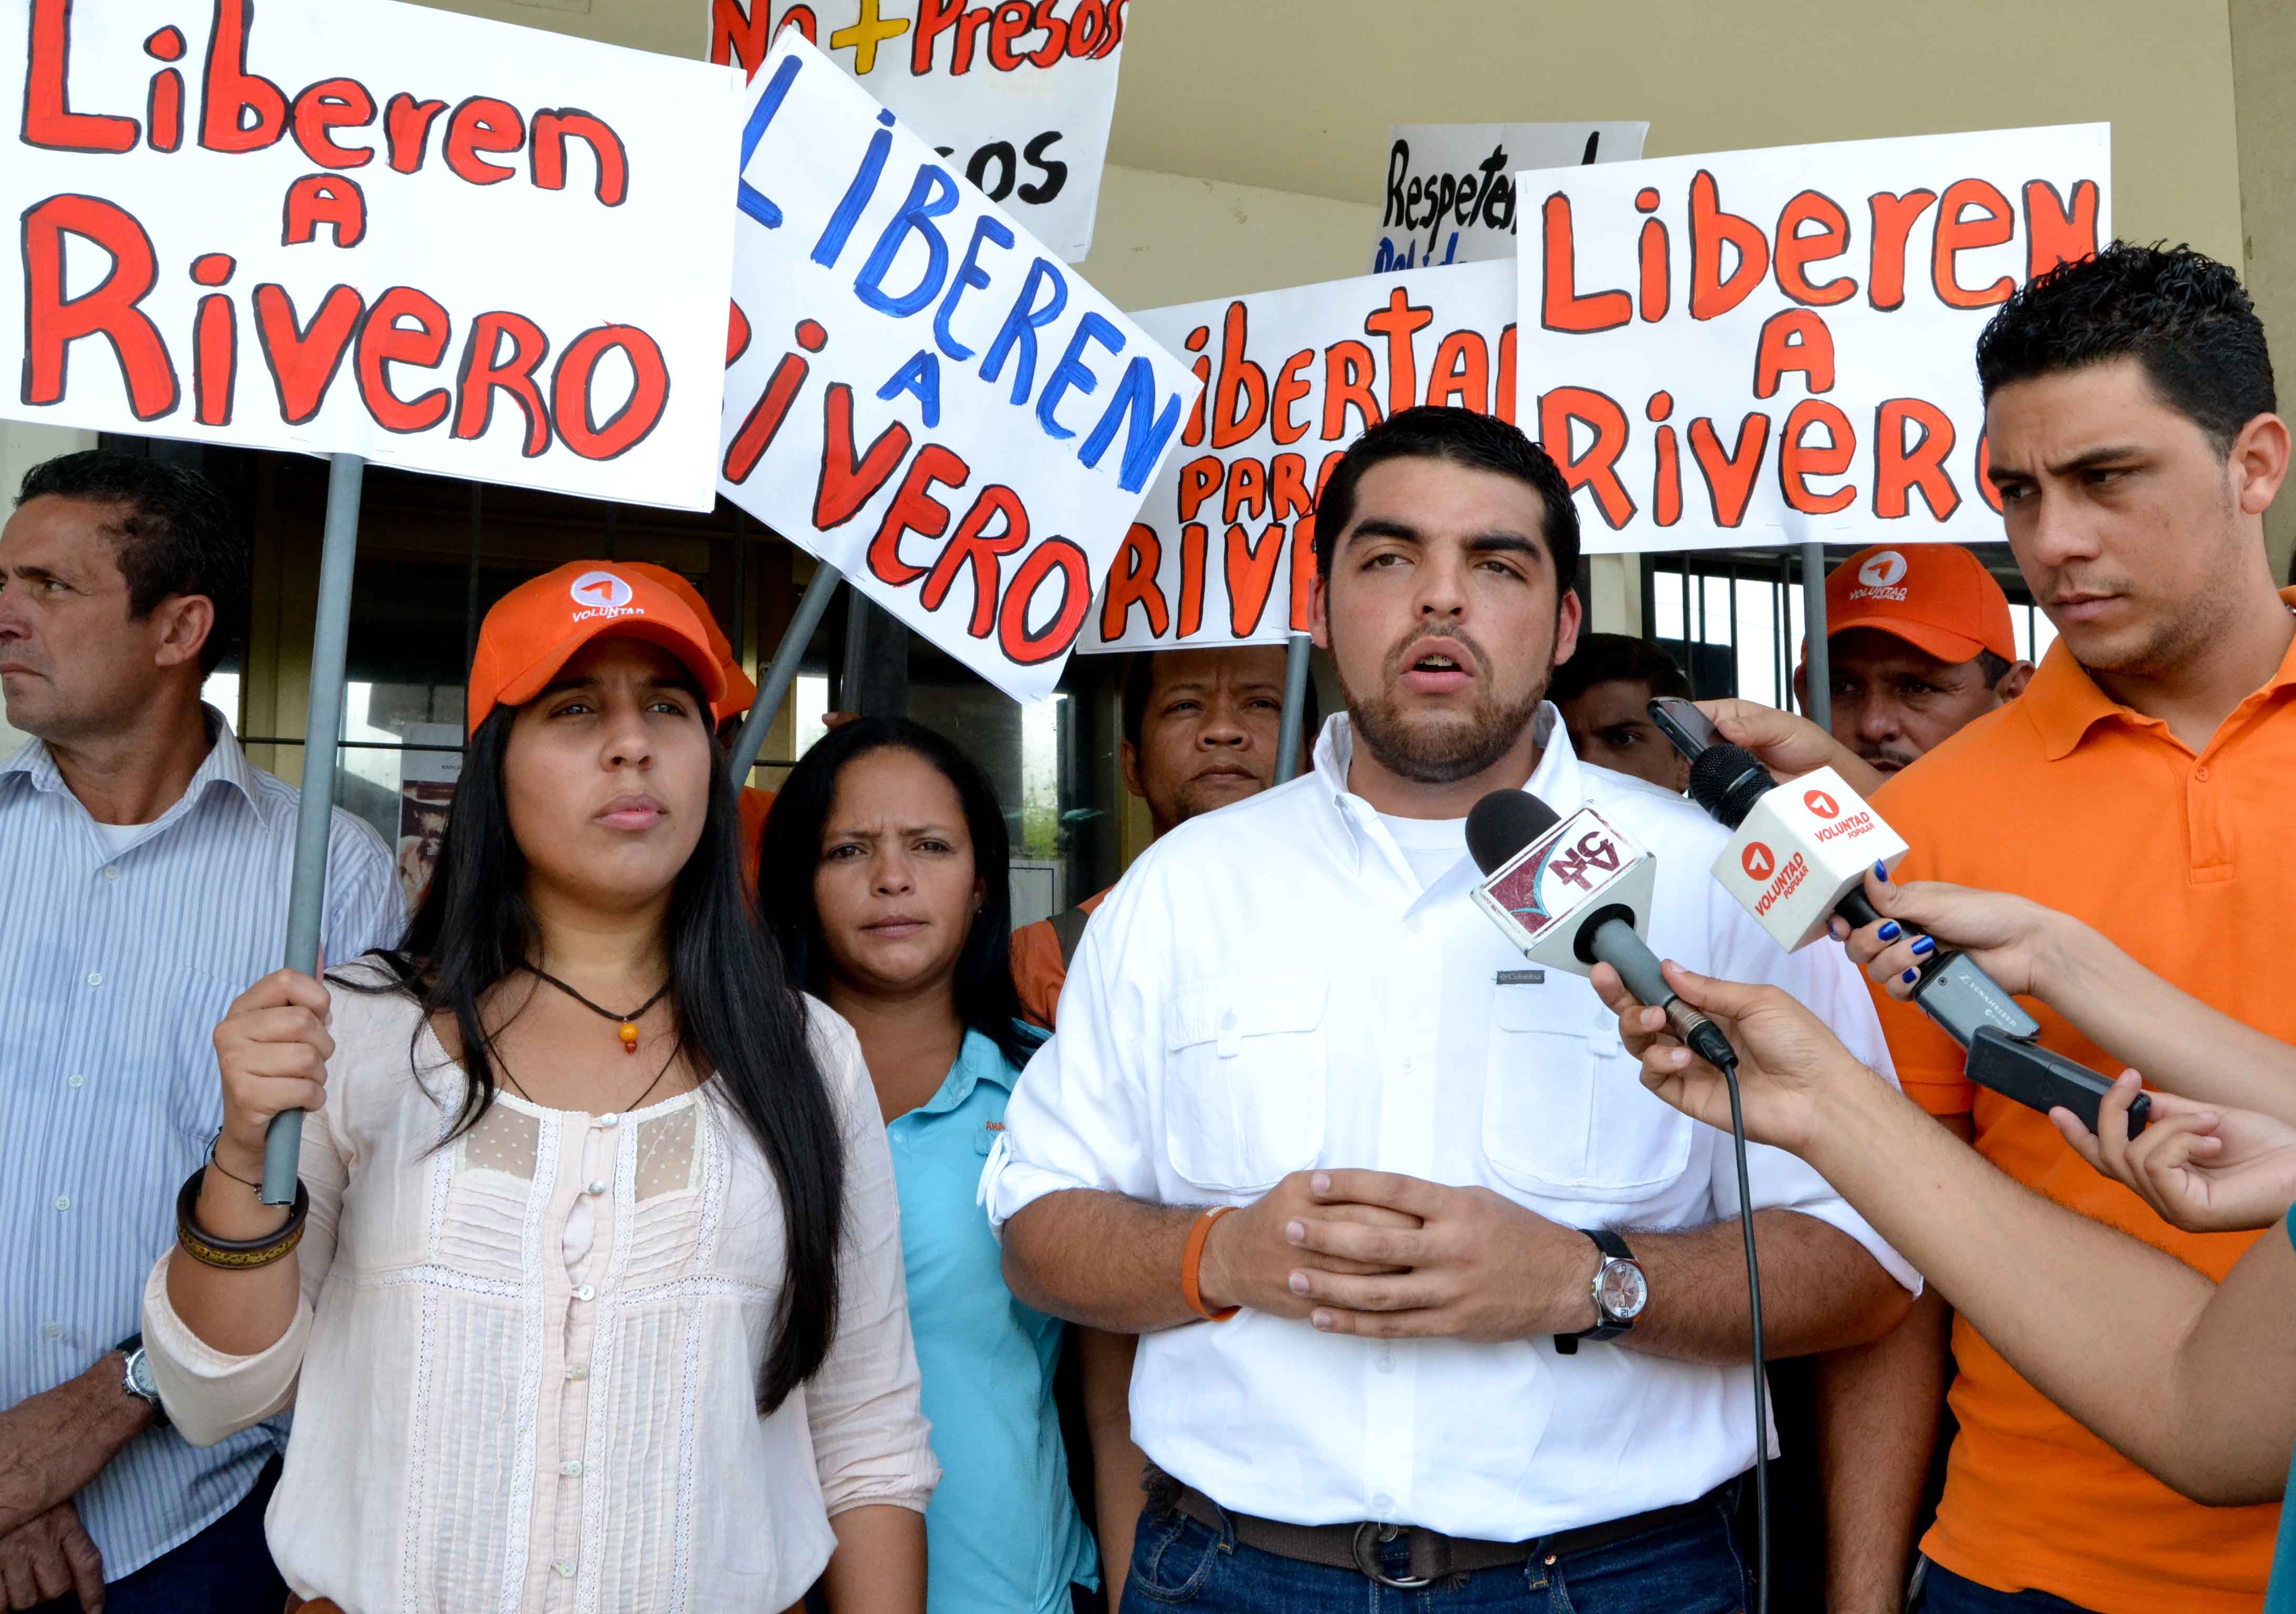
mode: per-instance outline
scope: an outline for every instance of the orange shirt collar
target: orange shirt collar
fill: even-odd
[[[2095,683],[2061,639],[2051,645],[2018,704],[2029,712],[2043,741],[2046,754],[2051,762],[2061,760],[2077,748],[2097,721],[2117,717],[2134,727],[2158,726],[2159,720],[2149,718],[2112,700]],[[2258,696],[2296,684],[2296,642],[2292,642],[2280,666]],[[2279,591],[2283,601],[2296,608],[2296,587]]]

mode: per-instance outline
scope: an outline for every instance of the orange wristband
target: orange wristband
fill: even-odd
[[[1236,1207],[1230,1206],[1217,1206],[1206,1208],[1194,1222],[1188,1235],[1184,1250],[1181,1274],[1182,1294],[1189,1307],[1200,1316],[1215,1322],[1228,1321],[1241,1309],[1232,1305],[1216,1312],[1207,1308],[1200,1291],[1200,1268],[1210,1230],[1218,1218]]]

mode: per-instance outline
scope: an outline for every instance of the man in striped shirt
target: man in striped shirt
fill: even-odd
[[[35,466],[0,537],[0,687],[9,725],[33,736],[0,770],[0,1130],[12,1160],[0,1182],[0,1585],[9,1608],[91,1609],[276,1614],[284,1594],[262,1544],[260,1479],[284,1437],[262,1426],[204,1450],[185,1444],[134,1376],[143,1281],[173,1236],[176,1190],[204,1157],[221,1116],[212,1031],[238,992],[281,962],[298,792],[254,767],[200,691],[244,619],[250,548],[227,504],[203,477],[162,461],[91,450]],[[331,961],[396,943],[406,918],[390,852],[375,831],[339,810],[331,831],[323,946]]]

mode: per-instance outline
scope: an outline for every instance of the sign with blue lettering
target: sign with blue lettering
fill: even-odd
[[[898,618],[1019,700],[1049,695],[1130,523],[1174,446],[1201,387],[1194,375],[792,29],[784,29],[753,81],[742,144],[733,316],[721,429],[720,492],[787,538],[830,564]]]

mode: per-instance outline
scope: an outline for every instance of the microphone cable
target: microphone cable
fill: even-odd
[[[1769,1420],[1761,1292],[1747,1157],[1747,1145],[1736,1061],[1734,1058],[1718,1066],[1725,1079],[1730,1101],[1732,1138],[1739,1196],[1750,1305],[1755,1420],[1757,1434],[1755,1478],[1758,1540],[1755,1614],[1767,1614],[1770,1583],[1770,1528],[1767,1459]]]

